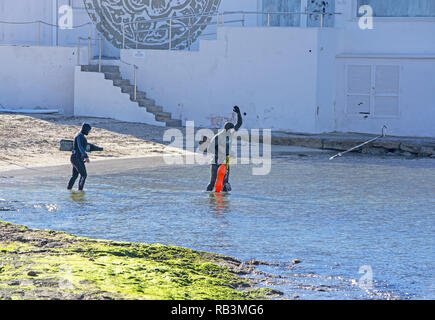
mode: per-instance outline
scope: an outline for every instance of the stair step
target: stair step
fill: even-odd
[[[155,106],[155,100],[149,99],[146,98],[146,92],[140,91],[136,89],[136,101],[140,107],[145,107],[147,111],[154,114],[156,121],[165,122],[167,127],[182,127],[182,120],[172,119],[171,113],[163,111],[163,106]],[[122,92],[130,94],[130,99],[134,101],[134,86],[126,79],[122,79],[119,69],[119,66],[115,66],[105,65],[106,66],[101,66],[101,70],[104,74],[105,79],[112,80],[114,86],[120,87]],[[99,72],[99,65],[82,65],[80,70],[87,72]]]
[[[81,67],[81,71],[86,72],[98,72],[98,65],[82,65]]]
[[[101,68],[101,72],[108,73],[120,73],[119,66],[102,65]],[[81,67],[81,71],[90,72],[99,72],[99,65],[97,64],[93,65],[82,65]]]
[[[146,99],[146,93],[141,91],[137,91],[136,94],[136,101]],[[134,92],[131,92],[130,95],[130,100],[135,101],[134,98]]]
[[[167,127],[182,127],[182,121],[177,119],[172,119],[170,120],[166,120],[165,122]]]
[[[114,86],[120,86],[118,87],[126,86],[130,85],[130,81],[129,80],[119,79],[114,79],[113,82]]]
[[[164,121],[168,120],[172,120],[171,117],[171,113],[165,112],[158,112],[160,113],[155,113],[155,117],[156,121],[164,122]]]
[[[112,80],[118,80],[122,79],[121,76],[122,75],[118,72],[119,73],[115,73],[105,72],[104,75],[105,75],[105,79]]]
[[[137,101],[139,105],[139,106],[144,107],[154,106],[155,105],[155,101],[151,99],[138,99]]]
[[[119,73],[120,71],[119,66],[115,66],[106,65],[102,66],[102,72],[104,72]]]
[[[120,87],[122,92],[125,93],[132,93],[133,95],[134,91],[134,86],[132,85],[125,85],[127,86],[122,86]]]
[[[153,113],[156,114],[154,113],[159,113],[163,112],[163,107],[159,106],[147,106],[146,108],[147,112]]]

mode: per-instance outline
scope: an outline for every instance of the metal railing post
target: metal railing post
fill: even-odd
[[[92,38],[92,23],[89,23],[89,36],[87,37]]]
[[[126,24],[122,23],[122,49],[125,49],[125,25]]]
[[[170,19],[169,22],[169,50],[173,49],[172,48],[172,19]]]
[[[222,22],[222,26],[223,25],[225,24],[225,13],[222,13],[222,20],[221,18]]]
[[[243,12],[242,19],[242,25],[244,28],[245,24],[245,15]]]
[[[99,41],[99,72],[101,72],[102,58],[102,39],[100,36]]]
[[[270,27],[270,13],[268,13],[267,16],[267,26]]]
[[[40,46],[41,31],[41,23],[42,22],[38,21],[38,46]]]
[[[321,13],[320,28],[323,28],[324,18],[324,13]]]
[[[137,66],[135,65],[133,65],[134,71],[134,101],[136,101],[137,95]]]
[[[187,43],[189,52],[191,49],[191,30],[190,32],[191,28],[191,18],[189,18],[189,23],[188,36]]]
[[[92,64],[91,63],[91,39],[92,38],[88,37],[88,65]]]
[[[138,25],[136,22],[135,35],[136,49],[138,49],[138,37],[137,32],[139,28],[138,29]]]
[[[78,41],[78,45],[77,49],[78,47],[77,56],[77,66],[80,66],[81,64],[80,58],[81,44],[81,40],[79,36]]]

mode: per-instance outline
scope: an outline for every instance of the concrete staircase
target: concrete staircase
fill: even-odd
[[[136,99],[134,99],[134,85],[130,84],[130,80],[122,79],[121,72],[120,74],[119,66],[109,65],[105,65],[101,67],[101,72],[104,73],[105,79],[113,81],[113,85],[120,88],[122,93],[128,94],[130,96],[130,100],[138,103],[138,107],[145,108],[147,112],[151,113],[155,116],[155,120],[159,122],[164,122],[167,127],[182,127],[182,121],[177,119],[172,119],[172,115],[168,112],[164,112],[162,106],[157,106],[154,100],[147,98],[146,92],[142,91],[136,90]],[[99,68],[98,65],[81,65],[81,72],[99,72]]]

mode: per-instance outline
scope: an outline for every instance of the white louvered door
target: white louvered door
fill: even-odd
[[[400,107],[400,66],[396,65],[370,65],[366,64],[352,65],[350,64],[346,66],[346,113],[349,115],[362,116],[366,118],[383,117],[398,117],[400,114],[399,105]]]
[[[399,116],[399,103],[400,81],[400,67],[395,65],[375,65],[375,80],[373,96],[374,96],[374,117],[395,117]]]
[[[372,76],[372,66],[368,65],[347,65],[347,113],[351,115],[369,115],[371,110],[371,100]]]

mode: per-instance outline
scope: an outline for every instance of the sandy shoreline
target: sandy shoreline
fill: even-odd
[[[163,144],[163,133],[166,128],[137,123],[128,123],[110,119],[89,118],[83,117],[45,116],[36,116],[0,114],[0,172],[28,168],[36,168],[65,165],[69,165],[70,152],[59,152],[60,139],[72,139],[79,130],[83,122],[89,123],[94,127],[88,138],[89,142],[105,148],[103,152],[95,152],[90,154],[91,161],[95,161],[107,159],[128,159],[162,155],[163,151],[168,147]],[[179,149],[172,148],[171,152],[178,153]]]
[[[171,154],[176,155],[185,154],[185,150],[171,147],[164,143],[163,136],[167,128],[138,123],[129,123],[111,119],[82,117],[68,117],[57,115],[34,115],[0,114],[0,173],[31,176],[40,175],[51,171],[50,175],[60,172],[64,175],[70,175],[71,168],[70,161],[70,152],[60,151],[60,140],[65,139],[71,140],[80,129],[83,122],[89,123],[94,127],[88,137],[88,141],[104,148],[104,151],[90,153],[91,162],[88,166],[90,175],[141,167],[141,162],[145,166],[164,165],[163,154],[167,155]],[[320,155],[326,157],[334,151],[330,151],[296,146],[272,145],[272,153],[278,154],[309,155]]]

